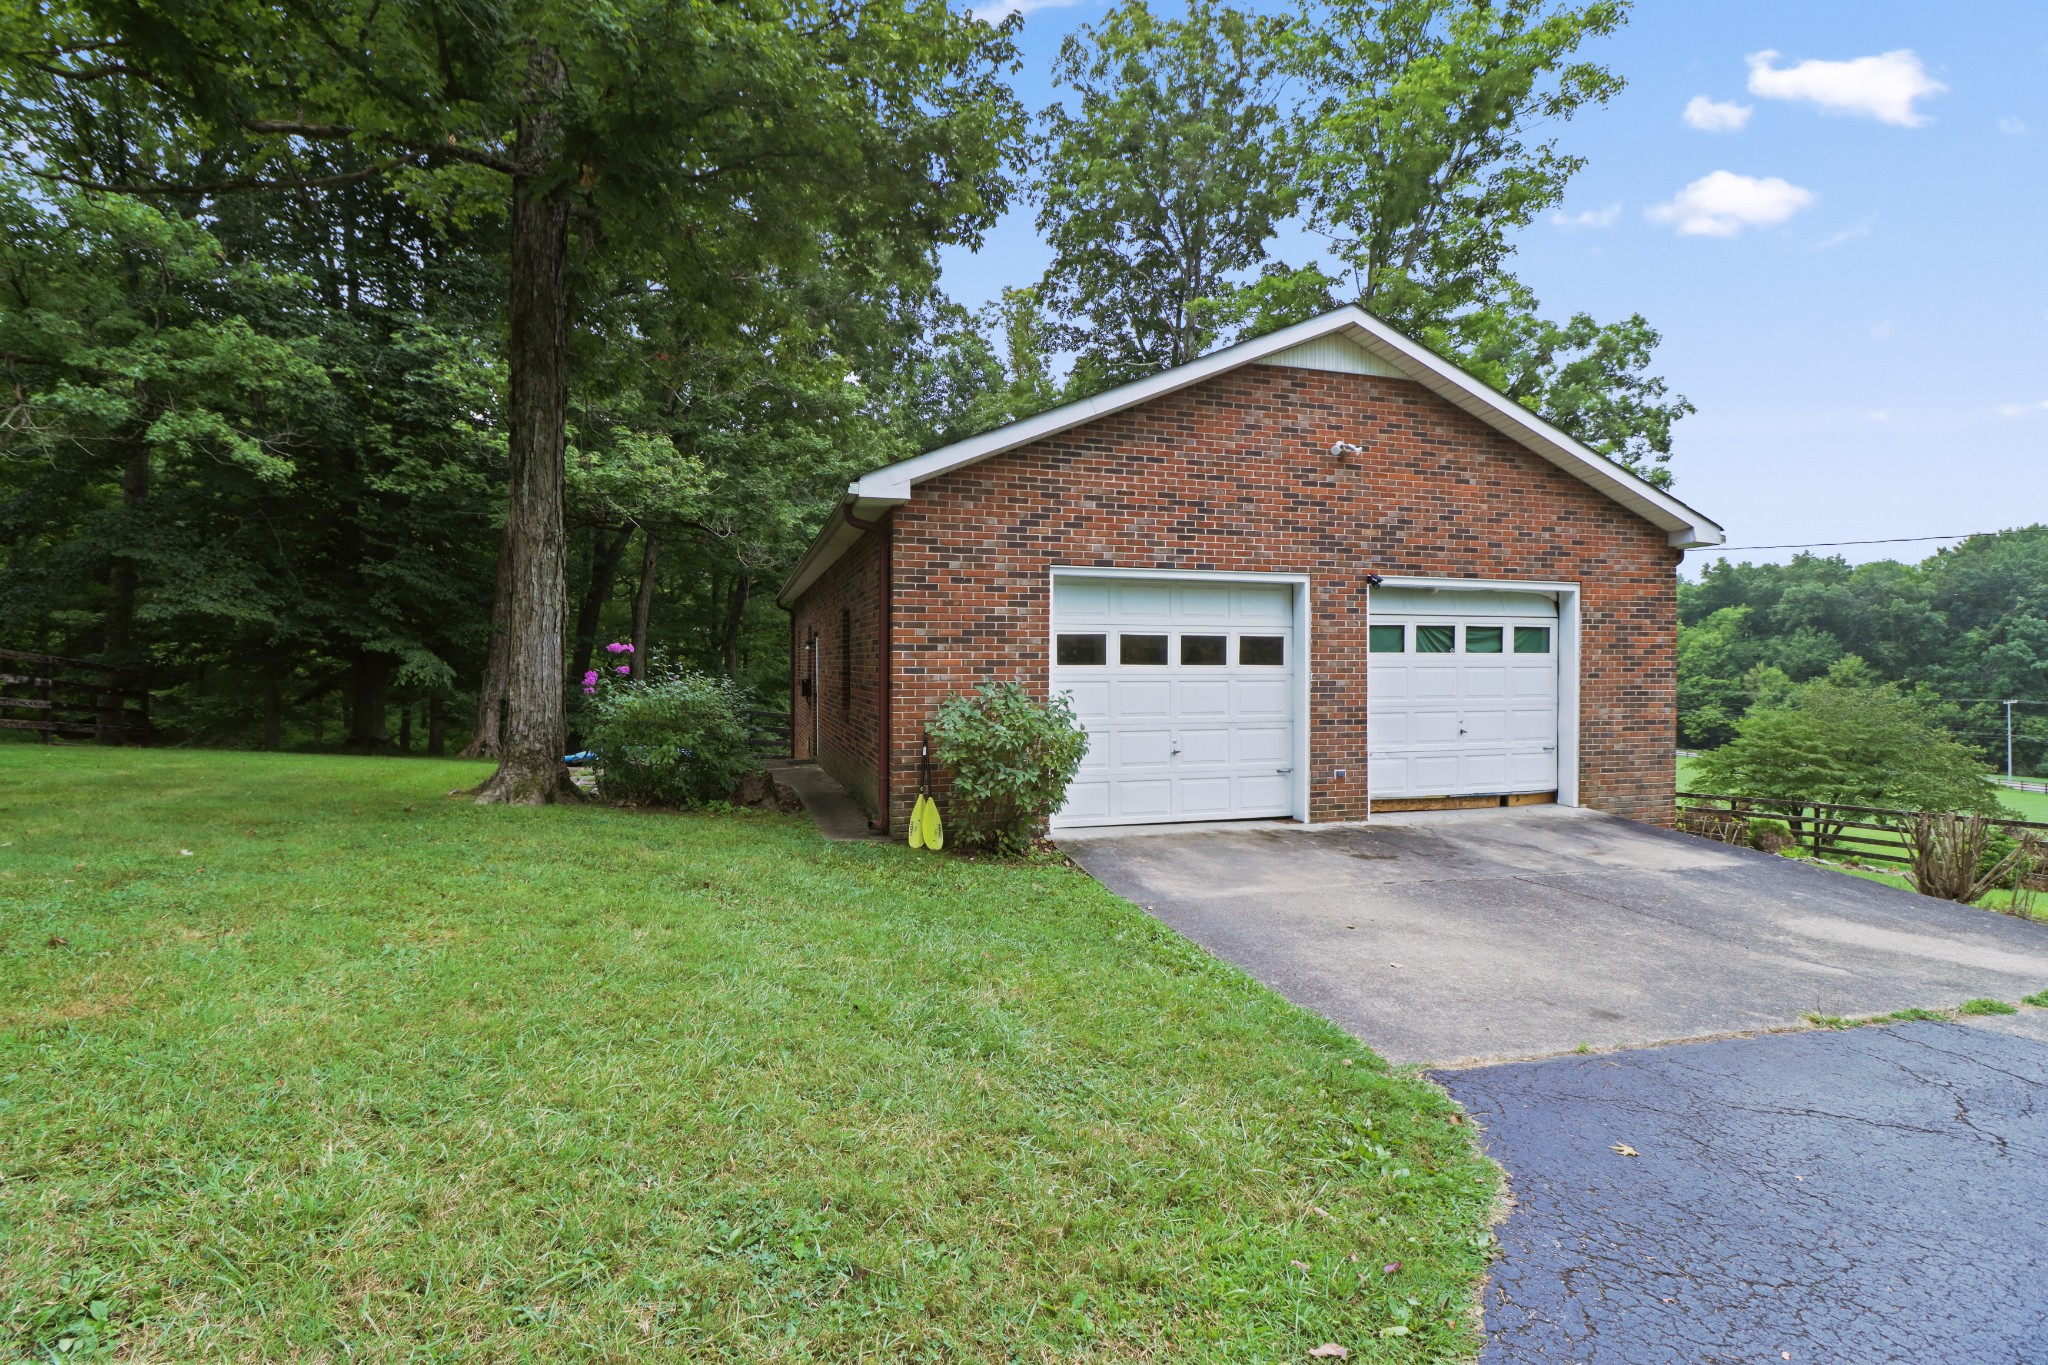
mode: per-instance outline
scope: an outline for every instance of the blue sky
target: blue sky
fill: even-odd
[[[1700,409],[1676,429],[1675,493],[1727,526],[1731,547],[1971,533],[2048,520],[2048,5],[2003,0],[1966,4],[1645,0],[1623,32],[1591,53],[1630,82],[1615,102],[1558,129],[1561,145],[1590,159],[1560,212],[1522,233],[1515,269],[1556,317],[1583,309],[1604,320],[1640,310],[1664,336],[1656,368]],[[980,252],[948,255],[945,285],[970,307],[1039,275],[1048,258],[1023,207],[998,226]],[[1057,98],[1048,74],[1060,37],[1105,12],[1104,0],[1028,10],[1018,91],[1033,111]],[[1829,549],[1853,559],[1924,557],[1938,542]],[[1786,550],[1742,553],[1740,559],[1788,559]]]

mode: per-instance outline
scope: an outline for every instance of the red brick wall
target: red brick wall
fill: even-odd
[[[800,758],[813,757],[873,814],[878,810],[878,738],[880,703],[880,611],[884,537],[870,532],[853,545],[797,603],[793,613],[798,685],[792,698],[793,754]],[[806,646],[815,636],[817,651],[817,688],[812,698],[802,696],[801,680],[807,667]]]
[[[1582,590],[1579,800],[1590,806],[1666,825],[1672,820],[1675,730],[1675,551],[1658,528],[1409,381],[1254,365],[928,482],[894,516],[892,827],[899,828],[915,794],[919,732],[943,699],[989,679],[1020,679],[1042,694],[1048,681],[1049,569],[1064,566],[1307,573],[1312,578],[1310,817],[1319,822],[1366,815],[1365,574],[1575,581]],[[811,602],[876,584],[876,536],[869,536],[798,603],[800,641]],[[1340,461],[1328,453],[1337,439],[1363,444],[1366,454]]]

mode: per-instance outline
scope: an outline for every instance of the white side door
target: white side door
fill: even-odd
[[[1292,586],[1060,576],[1054,580],[1052,690],[1069,695],[1089,736],[1089,750],[1056,819],[1063,826],[1271,817],[1293,815],[1296,648]]]

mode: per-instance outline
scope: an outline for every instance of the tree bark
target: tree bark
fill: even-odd
[[[635,680],[645,678],[648,668],[648,629],[659,561],[660,532],[652,526],[643,530],[643,552],[639,584],[633,607],[632,640],[634,651],[631,662]]]
[[[133,626],[139,588],[139,574],[136,562],[124,554],[114,559],[109,576],[112,600],[107,622],[105,646],[107,662],[116,667],[127,667],[135,664]],[[138,436],[122,470],[121,480],[122,504],[127,517],[125,534],[132,535],[136,529],[134,523],[148,497],[151,473],[149,453]]]
[[[723,636],[723,656],[726,676],[737,680],[739,640],[745,609],[749,601],[751,582],[745,574],[735,574],[727,596]]]
[[[390,656],[365,651],[357,654],[351,662],[350,693],[351,702],[348,747],[354,752],[372,754],[386,752],[391,746],[388,725],[388,699],[393,668]]]
[[[277,670],[274,665],[266,676],[264,695],[263,749],[274,752],[281,749],[282,697],[281,681]]]
[[[508,511],[508,525],[501,539],[493,601],[491,631],[484,673],[479,687],[476,717],[471,739],[457,756],[463,758],[495,758],[499,756],[507,681],[512,584],[511,535]]]
[[[616,582],[619,568],[632,533],[630,523],[613,534],[601,527],[593,530],[590,577],[578,611],[575,639],[575,656],[569,675],[578,679],[589,670],[594,652],[596,634],[603,608]]]
[[[568,300],[567,263],[569,205],[560,185],[548,183],[560,140],[556,108],[565,80],[562,62],[552,51],[536,51],[529,65],[527,101],[516,131],[511,211],[509,326],[509,438],[511,473],[507,528],[513,582],[508,621],[507,711],[498,770],[477,790],[478,803],[544,804],[582,799],[562,760],[566,738],[563,637],[566,614],[564,488]]]
[[[442,696],[437,692],[428,699],[428,722],[427,755],[433,758],[443,757],[445,753],[445,733],[446,725]]]

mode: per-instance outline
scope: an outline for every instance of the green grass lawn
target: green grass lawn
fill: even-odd
[[[483,776],[469,763],[0,746],[0,1358],[113,1354],[133,1360],[1295,1360],[1329,1340],[1358,1360],[1449,1361],[1469,1355],[1498,1179],[1447,1100],[1061,865],[985,865],[893,847],[826,845],[801,818],[482,808],[444,794]]]

